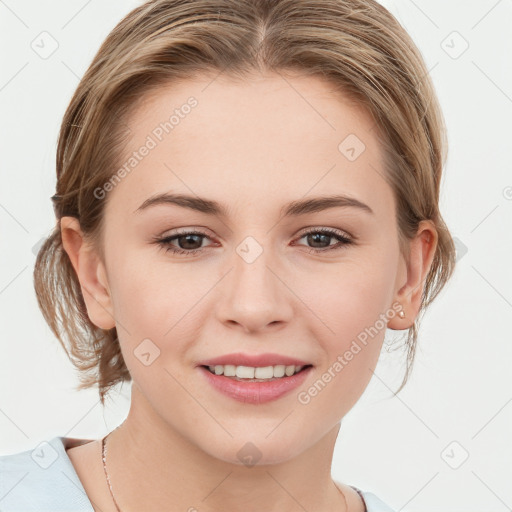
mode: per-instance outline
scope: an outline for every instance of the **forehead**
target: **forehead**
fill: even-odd
[[[308,195],[349,194],[369,204],[377,211],[392,199],[391,191],[384,179],[384,164],[373,117],[363,108],[334,90],[333,85],[316,77],[299,77],[275,73],[244,80],[220,76],[204,76],[163,86],[144,98],[127,122],[131,130],[127,153],[120,166],[126,164],[135,151],[138,155],[128,174],[111,194],[122,196],[124,201],[135,209],[152,194],[164,192],[190,193],[228,203],[235,208],[242,205],[269,203],[276,197],[276,206]]]

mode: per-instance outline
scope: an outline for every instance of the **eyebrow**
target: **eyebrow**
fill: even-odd
[[[283,207],[280,212],[282,217],[294,217],[321,211],[336,207],[350,208],[355,208],[373,215],[373,210],[366,204],[353,197],[341,195],[333,195],[331,196],[323,196],[306,199],[293,201]],[[227,208],[223,205],[213,200],[181,194],[162,193],[153,196],[145,200],[134,212],[135,213],[145,210],[152,206],[165,204],[174,205],[200,212],[205,214],[227,218],[229,216]]]

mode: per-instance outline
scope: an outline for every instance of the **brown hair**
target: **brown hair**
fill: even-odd
[[[61,241],[60,220],[65,214],[78,218],[83,232],[94,241],[99,241],[106,200],[98,200],[93,191],[108,181],[119,165],[127,139],[126,121],[142,99],[165,84],[211,72],[224,72],[234,78],[245,78],[258,71],[296,71],[326,79],[347,98],[354,99],[372,114],[384,136],[382,142],[386,157],[386,179],[395,193],[401,249],[407,257],[405,242],[416,234],[419,222],[424,219],[433,220],[439,236],[434,260],[425,281],[420,313],[433,301],[450,277],[455,266],[455,248],[438,206],[442,170],[446,157],[446,138],[443,117],[427,70],[419,50],[394,16],[374,0],[151,0],[134,9],[113,29],[101,46],[79,84],[66,110],[59,134],[56,161],[57,181],[56,226],[39,251],[34,270],[35,289],[42,313],[73,363],[80,371],[80,389],[98,385],[102,404],[111,386],[131,379],[120,350],[116,329],[104,330],[95,326],[88,317],[79,282]],[[407,366],[399,392],[408,379],[414,360],[420,314],[407,332]]]

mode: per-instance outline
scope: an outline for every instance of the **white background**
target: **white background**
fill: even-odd
[[[512,509],[512,451],[510,436],[512,424],[511,347],[510,323],[512,319],[512,158],[511,154],[512,78],[512,3],[506,0],[456,1],[397,0],[383,2],[407,29],[423,54],[440,99],[448,128],[449,156],[443,180],[441,199],[442,213],[460,248],[455,276],[424,317],[415,368],[407,387],[396,397],[391,396],[401,380],[403,358],[399,352],[383,352],[374,377],[362,398],[344,420],[334,455],[333,478],[373,492],[398,511],[503,511]],[[107,408],[102,410],[96,390],[76,392],[77,374],[39,312],[31,279],[35,258],[33,249],[55,224],[50,197],[54,193],[56,137],[66,107],[80,79],[106,35],[139,2],[103,0],[1,1],[0,6],[0,107],[1,178],[0,197],[0,309],[2,329],[0,367],[0,453],[7,454],[35,447],[39,442],[58,435],[82,438],[99,438],[117,426],[127,414],[130,394],[129,384],[114,392]],[[30,45],[45,30],[58,42],[58,50],[43,60]],[[466,451],[469,457],[457,470],[449,466],[457,464]],[[465,40],[469,46],[459,57]]]

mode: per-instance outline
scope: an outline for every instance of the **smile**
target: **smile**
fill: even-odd
[[[287,394],[302,384],[312,369],[312,365],[299,366],[291,365],[279,365],[264,367],[254,367],[227,365],[217,365],[213,366],[199,366],[198,368],[205,377],[208,383],[217,391],[231,398],[244,403],[260,404],[275,400]]]

